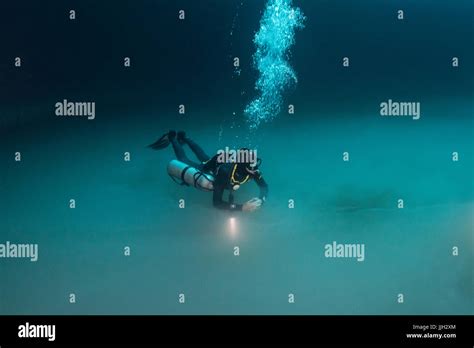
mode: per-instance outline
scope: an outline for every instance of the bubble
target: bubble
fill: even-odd
[[[292,7],[292,0],[268,0],[260,24],[260,30],[255,34],[254,41],[256,51],[253,56],[253,62],[259,74],[255,87],[258,96],[246,106],[244,113],[251,129],[259,126],[261,122],[267,122],[272,120],[280,113],[283,101],[283,92],[289,87],[297,83],[297,77],[288,60],[290,49],[295,41],[294,37],[296,29],[304,28],[305,17],[300,9]]]

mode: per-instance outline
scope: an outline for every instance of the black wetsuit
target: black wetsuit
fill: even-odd
[[[213,205],[219,209],[236,210],[242,210],[243,204],[234,204],[233,199],[233,185],[231,179],[235,164],[231,163],[218,163],[216,155],[212,158],[205,153],[201,147],[189,138],[182,139],[191,149],[201,163],[191,161],[186,155],[182,146],[175,137],[171,141],[175,154],[178,160],[202,171],[213,175],[215,179],[213,183]],[[248,174],[248,180],[252,179],[256,182],[260,189],[259,198],[265,201],[268,194],[268,186],[259,171],[253,174],[236,171],[233,178],[240,182],[244,181]],[[224,190],[230,190],[229,201],[223,201]]]

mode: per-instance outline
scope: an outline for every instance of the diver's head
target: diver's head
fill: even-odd
[[[249,175],[247,174],[255,175],[258,171],[258,169],[262,161],[260,158],[257,158],[257,154],[256,150],[254,151],[247,148],[241,148],[239,151],[243,156],[245,160],[240,162],[238,165],[238,171],[240,175]]]
[[[252,175],[254,175],[258,173],[260,165],[262,161],[260,158],[257,158],[254,162],[246,163],[245,168],[246,172],[247,172]]]
[[[257,158],[253,161],[240,163],[236,165],[237,167],[236,172],[239,176],[244,177],[248,176],[249,175],[255,175],[259,172],[259,168],[261,164],[262,160],[259,158]]]

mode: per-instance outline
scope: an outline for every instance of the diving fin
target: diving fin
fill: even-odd
[[[171,131],[165,134],[154,143],[148,146],[150,148],[155,149],[153,150],[158,150],[166,148],[170,143],[170,137],[172,137],[176,135],[175,131]]]

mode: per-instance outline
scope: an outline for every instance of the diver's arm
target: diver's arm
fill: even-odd
[[[224,193],[224,189],[222,187],[218,186],[215,185],[213,192],[213,206],[219,209],[237,211],[242,211],[243,204],[232,204],[228,202],[223,201],[222,197]]]
[[[268,195],[268,186],[262,175],[259,173],[257,173],[254,179],[258,186],[260,190],[260,193],[259,198],[263,201],[265,201]]]

